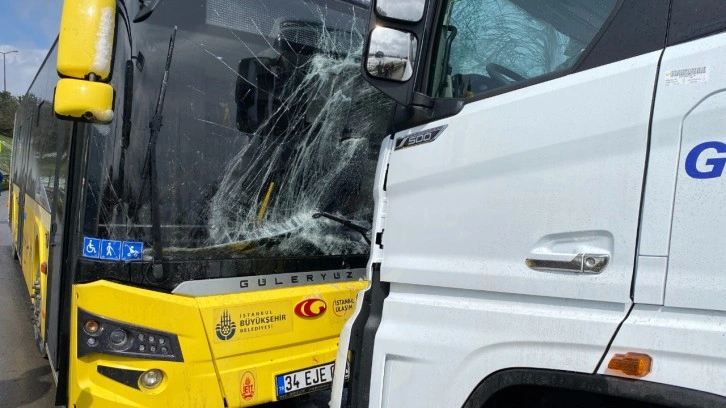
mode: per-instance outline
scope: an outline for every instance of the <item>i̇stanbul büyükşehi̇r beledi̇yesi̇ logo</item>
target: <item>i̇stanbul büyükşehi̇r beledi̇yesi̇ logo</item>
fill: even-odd
[[[217,337],[221,340],[225,341],[230,339],[234,336],[236,329],[236,325],[231,319],[228,310],[225,310],[221,316],[220,322],[216,324],[215,330]]]

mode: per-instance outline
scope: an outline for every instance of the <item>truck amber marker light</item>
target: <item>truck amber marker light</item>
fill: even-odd
[[[616,354],[613,356],[608,364],[608,369],[621,372],[627,375],[640,377],[644,377],[650,373],[652,364],[652,358],[646,354],[629,352],[625,354]]]

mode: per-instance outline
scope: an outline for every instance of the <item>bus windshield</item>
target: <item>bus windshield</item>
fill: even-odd
[[[95,125],[88,136],[83,223],[84,235],[114,240],[143,242],[143,260],[153,259],[153,251],[162,246],[165,260],[236,258],[294,258],[367,255],[369,248],[365,235],[372,218],[372,187],[379,144],[385,134],[390,104],[359,75],[361,49],[367,24],[367,6],[362,2],[333,0],[162,0],[145,22],[129,22],[130,36],[125,31],[125,23],[119,18],[118,45],[114,59],[115,119],[110,125]],[[158,135],[153,138],[150,126],[158,104],[171,36],[176,29]],[[349,221],[363,229],[352,228],[319,213],[323,212]],[[159,225],[161,242],[154,242],[153,223]],[[128,3],[128,20],[133,18],[138,5]]]

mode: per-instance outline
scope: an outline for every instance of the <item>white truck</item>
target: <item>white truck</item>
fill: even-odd
[[[719,0],[378,0],[373,3],[363,71],[370,82],[398,102],[390,135],[381,149],[376,182],[372,253],[368,265],[369,289],[360,294],[355,314],[342,333],[331,406],[376,407],[595,407],[726,407],[726,53],[726,2]],[[381,74],[375,59],[384,56],[405,61],[406,67]],[[348,398],[342,398],[344,359],[352,358]]]

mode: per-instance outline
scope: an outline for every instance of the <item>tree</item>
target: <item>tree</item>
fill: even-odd
[[[19,105],[19,99],[15,97],[10,93],[6,91],[0,92],[0,133],[11,136],[13,132],[15,113]]]

